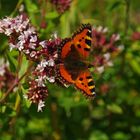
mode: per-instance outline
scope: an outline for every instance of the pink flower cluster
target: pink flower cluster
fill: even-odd
[[[104,28],[101,26],[97,27],[92,29],[92,38],[93,50],[94,48],[93,53],[93,64],[95,68],[95,71],[100,73],[104,72],[105,67],[108,66],[113,66],[113,63],[111,58],[113,53],[115,52],[115,53],[119,51],[118,46],[117,48],[117,43],[120,39],[120,36],[118,34],[114,34],[109,38],[108,39],[106,34],[108,30],[107,28]]]
[[[60,37],[59,39],[55,33],[50,40],[39,41],[35,28],[31,25],[27,16],[21,15],[14,18],[10,18],[8,17],[2,20],[0,20],[0,33],[2,33],[9,37],[9,43],[11,52],[13,50],[11,49],[16,49],[21,52],[22,52],[26,55],[28,59],[38,63],[33,72],[32,73],[32,77],[29,83],[30,89],[29,87],[28,93],[25,97],[29,99],[32,103],[37,103],[38,105],[38,111],[41,111],[44,106],[44,100],[47,98],[48,94],[48,90],[46,84],[46,80],[52,83],[56,82],[55,81],[55,75],[54,70],[55,64],[55,60],[57,57],[57,47],[56,47],[61,41]]]
[[[38,46],[38,39],[37,34],[35,29],[29,22],[29,20],[26,15],[21,15],[14,18],[7,17],[2,20],[0,20],[0,33],[4,33],[5,35],[9,36],[9,40],[10,50],[12,50],[14,48],[18,49],[18,50],[23,52],[29,57],[33,59],[37,59],[37,52],[35,50]]]

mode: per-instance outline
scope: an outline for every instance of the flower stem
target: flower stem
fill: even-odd
[[[125,10],[125,17],[124,26],[125,24],[124,29],[124,33],[125,39],[124,37],[126,43],[128,32],[130,22],[129,17],[130,19],[130,0],[125,0],[126,7]],[[127,46],[126,46],[122,53],[122,57],[121,70],[120,68],[121,73],[124,73],[124,68],[126,59],[125,56],[127,50]]]
[[[7,97],[10,93],[19,83],[28,73],[28,72],[29,71],[25,72],[18,80],[17,77],[11,86],[4,95],[4,97],[0,100],[0,104],[5,102],[5,101]]]

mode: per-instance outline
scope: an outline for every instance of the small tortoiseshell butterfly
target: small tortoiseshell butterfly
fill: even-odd
[[[58,59],[59,63],[57,66],[56,71],[58,79],[61,83],[67,86],[71,85],[72,84],[77,88],[82,91],[83,91],[84,94],[89,97],[94,97],[95,95],[95,87],[94,82],[91,75],[89,69],[88,71],[89,66],[90,65],[86,63],[85,60],[89,55],[91,46],[92,35],[91,34],[91,25],[89,24],[82,24],[82,26],[75,33],[71,38],[67,38],[63,39],[59,47],[58,48]]]

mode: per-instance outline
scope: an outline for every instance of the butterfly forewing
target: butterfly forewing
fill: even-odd
[[[86,25],[82,25],[77,32],[73,35],[72,40],[72,42],[81,56],[85,58],[89,56],[90,51],[91,47],[91,38],[92,40],[91,35],[91,25],[89,24],[84,24]]]
[[[63,39],[58,49],[58,58],[61,59],[65,59],[70,51],[71,51],[71,39],[69,38],[65,38],[67,39]]]

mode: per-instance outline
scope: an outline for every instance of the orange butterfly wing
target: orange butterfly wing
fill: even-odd
[[[89,56],[91,45],[91,38],[92,40],[91,35],[92,37],[91,32],[91,25],[89,24],[82,24],[82,25],[77,32],[75,32],[73,36],[71,37],[73,38],[69,38],[63,39],[58,50],[58,52],[59,56],[57,56],[61,59],[64,59],[71,50],[72,47],[71,46],[73,45],[81,56],[81,57],[86,58]]]
[[[62,60],[65,59],[65,58],[71,50],[71,44],[72,46],[71,39],[72,38],[67,38],[63,39],[58,49],[58,58]]]
[[[74,82],[71,77],[71,76],[66,69],[64,65],[65,64],[59,64],[56,69],[56,73],[58,78],[61,83],[67,87],[68,86],[73,83],[74,83]]]
[[[91,25],[89,24],[82,24],[82,25],[72,37],[72,42],[81,56],[84,58],[88,57],[90,52],[92,36],[91,31]]]
[[[95,97],[95,87],[94,82],[91,75],[89,71],[88,70],[83,72],[82,72],[77,78],[75,82],[75,86],[83,92],[86,96],[91,97]]]
[[[72,76],[66,68],[64,64],[65,59],[67,58],[70,53],[73,53],[72,47],[73,49],[73,47],[77,50],[78,54],[76,55],[79,55],[84,59],[88,57],[90,52],[91,44],[91,25],[89,24],[83,24],[79,29],[72,37],[73,38],[67,38],[63,40],[62,41],[58,49],[58,59],[61,61],[60,64],[57,65],[57,76],[59,77],[59,81],[66,86],[71,85],[69,84],[74,84],[79,90],[83,91],[84,94],[89,97],[94,97],[95,95],[95,87],[94,82],[88,69],[82,72],[77,76],[76,80],[72,79]],[[77,57],[78,59],[78,56]]]
[[[61,63],[57,65],[56,70],[56,74],[60,82],[66,86],[68,86],[74,82],[71,77],[71,76],[66,69],[64,65],[64,61],[63,63],[64,60],[68,54],[70,51],[71,53],[71,40],[70,38],[66,38],[64,39],[63,39],[58,49],[58,59],[63,62],[60,62]]]

